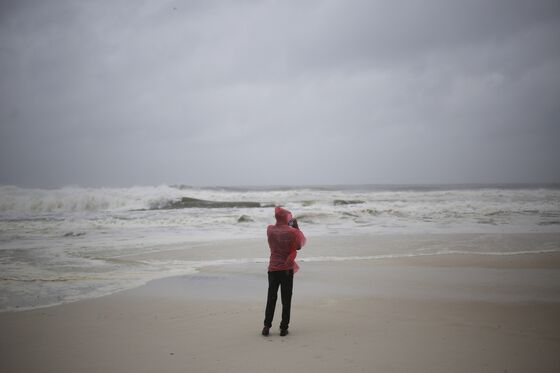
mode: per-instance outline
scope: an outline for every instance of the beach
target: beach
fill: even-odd
[[[560,373],[560,81],[560,1],[215,1],[13,1],[0,1],[0,373],[172,373],[176,372],[383,373]],[[272,327],[272,302],[278,295]]]
[[[225,259],[199,269],[196,273],[155,280],[143,286],[109,295],[56,306],[0,314],[0,371],[5,372],[223,372],[282,371],[333,372],[557,372],[560,368],[560,238],[553,234],[449,235],[404,235],[369,237],[348,236],[312,238],[299,256],[301,269],[295,277],[290,334],[282,338],[278,331],[280,300],[270,337],[261,336],[267,285],[265,262],[227,261],[227,253],[237,252],[232,257],[254,256],[266,243],[261,240],[235,240],[207,245],[204,257]],[[384,256],[382,251],[406,244],[426,248],[448,247],[447,253],[407,256]],[[150,255],[191,261],[195,251],[169,250],[129,259],[146,260]],[[344,259],[338,260],[328,256],[345,247]],[[532,245],[542,248],[540,252],[520,249]],[[461,251],[466,244],[472,253],[452,251]]]

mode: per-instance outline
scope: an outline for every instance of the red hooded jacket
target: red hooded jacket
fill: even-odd
[[[268,272],[293,269],[295,273],[300,268],[295,261],[298,250],[305,245],[306,239],[303,233],[299,230],[288,225],[289,220],[293,218],[291,212],[280,207],[276,207],[275,212],[276,224],[268,226],[267,231],[268,241],[270,249],[270,258]]]

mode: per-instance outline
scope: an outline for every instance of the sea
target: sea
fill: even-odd
[[[292,211],[310,241],[313,237],[439,234],[457,234],[560,233],[560,184],[527,185],[513,184],[469,185],[357,185],[321,186],[221,187],[198,187],[181,185],[138,186],[126,188],[92,188],[73,186],[54,189],[34,189],[5,185],[0,187],[0,312],[38,308],[109,294],[141,285],[153,279],[195,273],[206,265],[251,262],[266,262],[265,255],[224,260],[157,260],[157,253],[172,250],[204,249],[206,243],[240,240],[261,240],[266,253],[266,226],[274,223],[274,206],[283,206]],[[418,251],[388,253],[397,256],[426,255]],[[127,260],[140,254],[151,254],[152,260]],[[556,247],[530,249],[547,252],[560,250]],[[326,260],[345,260],[343,251],[339,257],[331,256]]]

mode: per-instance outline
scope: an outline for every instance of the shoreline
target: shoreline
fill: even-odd
[[[378,263],[415,266],[462,267],[511,268],[560,268],[560,234],[540,233],[526,233],[476,234],[472,233],[418,234],[409,234],[312,236],[308,238],[308,245],[299,253],[297,261],[301,264],[364,261],[371,261]],[[242,238],[233,240],[222,240],[210,242],[196,242],[180,248],[169,248],[136,254],[118,255],[114,259],[135,262],[172,262],[174,266],[173,273],[145,279],[119,289],[91,295],[86,295],[81,298],[34,306],[16,306],[6,309],[0,310],[0,314],[8,312],[20,312],[58,306],[106,296],[145,286],[150,282],[178,276],[191,275],[210,270],[217,266],[233,267],[246,264],[265,263],[268,259],[268,248],[263,248],[266,244],[265,239],[251,239]]]
[[[278,372],[288,370],[316,372],[404,371],[427,372],[504,372],[555,371],[560,363],[560,253],[492,257],[488,255],[467,256],[455,254],[409,258],[331,262],[303,262],[295,280],[290,335],[281,338],[277,331],[280,301],[269,338],[260,335],[266,297],[266,264],[260,263],[206,267],[196,274],[154,280],[142,286],[102,297],[34,310],[0,313],[0,370],[14,372],[56,371],[61,372],[121,372],[188,371],[203,372],[267,370]]]
[[[513,269],[560,269],[560,251],[551,251],[549,252],[529,252],[500,254],[468,253],[442,253],[395,257],[382,257],[378,258],[364,257],[334,257],[323,260],[313,257],[297,261],[304,269],[308,266],[318,265],[329,268],[338,265],[348,266],[397,267],[471,268],[512,270]],[[152,286],[152,283],[173,283],[179,281],[195,280],[208,274],[219,273],[225,276],[255,274],[255,267],[262,274],[266,274],[266,257],[259,261],[223,263],[209,264],[197,268],[195,272],[187,274],[175,274],[150,280],[135,286],[96,296],[90,296],[80,299],[38,306],[0,310],[0,314],[25,312],[63,306],[80,302],[108,297]],[[560,292],[557,299],[551,302],[560,302]]]

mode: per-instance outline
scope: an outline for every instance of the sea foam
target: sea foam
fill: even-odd
[[[507,233],[560,233],[560,188],[553,186],[500,187],[496,186],[457,187],[437,186],[284,187],[278,188],[208,188],[161,185],[125,188],[98,188],[68,187],[56,189],[30,189],[0,185],[0,310],[36,307],[106,294],[141,284],[151,279],[180,274],[187,274],[207,265],[226,265],[266,260],[229,251],[220,258],[218,254],[206,255],[204,242],[228,241],[240,239],[262,239],[262,248],[266,250],[265,226],[274,222],[272,205],[281,205],[293,211],[307,237],[324,237],[398,234],[454,233],[500,234]],[[451,247],[445,250],[424,252],[420,249],[394,252],[375,252],[370,255],[327,255],[311,256],[303,261],[327,261],[371,259],[412,255],[439,255],[458,252]],[[156,255],[167,250],[196,250],[197,261],[146,261],[129,259],[142,254]],[[553,252],[556,247],[536,247],[532,252]],[[494,252],[490,249],[482,253],[486,255],[512,255],[516,253]]]

